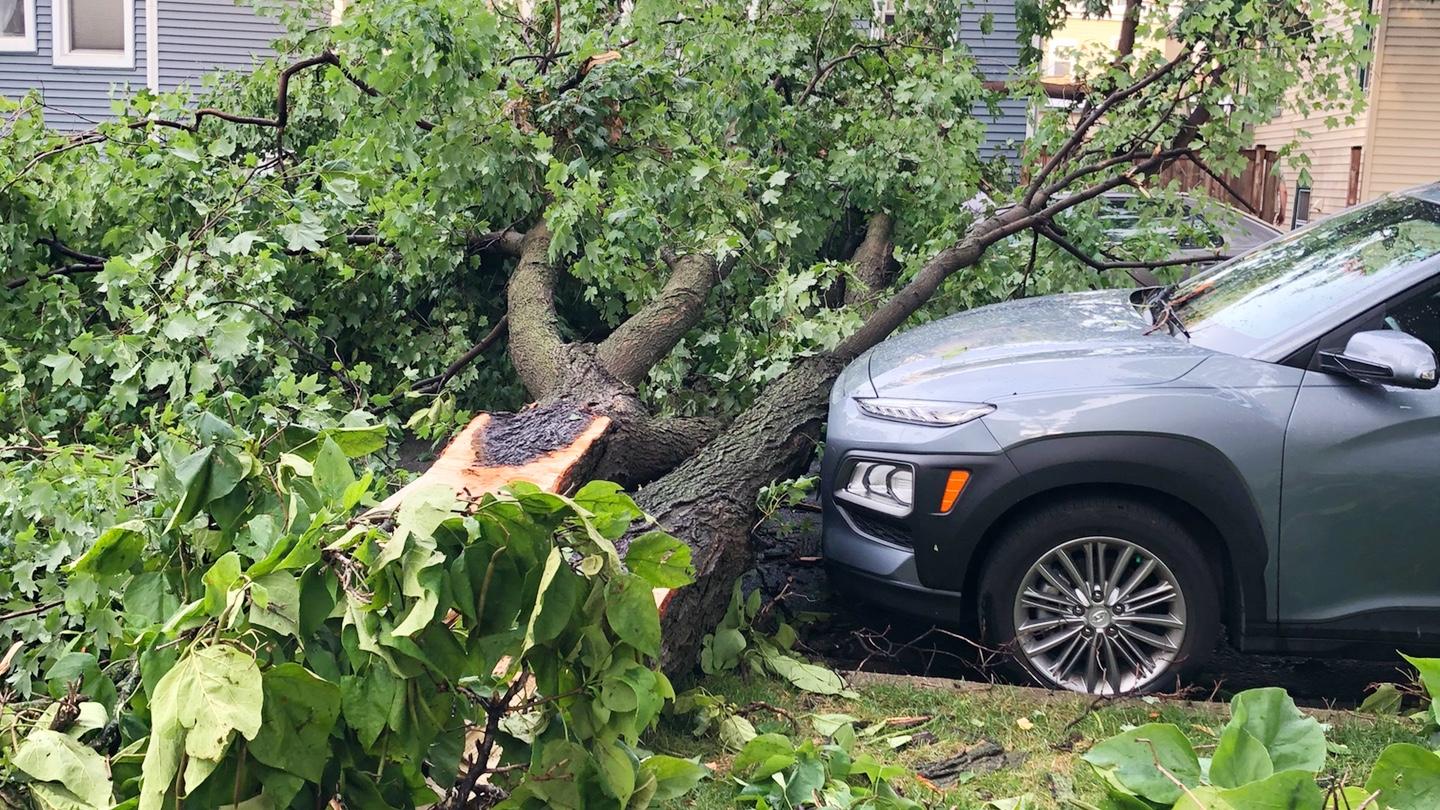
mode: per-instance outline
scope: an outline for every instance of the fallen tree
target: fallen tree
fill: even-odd
[[[1120,258],[1105,252],[1093,219],[1099,197],[1122,188],[1146,188],[1149,215],[1178,223],[1175,189],[1147,188],[1145,178],[1192,154],[1221,172],[1234,168],[1251,126],[1287,109],[1353,110],[1352,69],[1364,60],[1363,4],[1216,0],[1172,8],[1128,0],[1118,49],[1084,57],[1067,112],[1042,115],[1032,138],[997,166],[981,150],[986,105],[1002,95],[1053,96],[1029,71],[988,85],[952,32],[964,8],[947,2],[907,11],[888,29],[864,28],[871,4],[539,4],[529,14],[439,1],[356,4],[340,27],[299,32],[286,44],[292,55],[189,111],[180,97],[140,97],[123,120],[69,137],[44,131],[37,98],[11,109],[0,204],[11,223],[4,236],[22,271],[8,281],[14,367],[44,384],[5,403],[8,428],[87,441],[103,419],[162,421],[167,402],[237,387],[393,409],[451,386],[487,410],[524,398],[526,408],[476,416],[427,476],[472,497],[519,478],[563,493],[595,478],[623,482],[658,523],[691,545],[698,580],[664,602],[664,665],[686,670],[746,564],[757,491],[804,468],[819,445],[829,387],[842,368],[914,317],[1034,290],[1104,285],[1094,270],[1168,265],[1163,236]],[[467,370],[503,333],[518,391],[500,363]],[[1043,34],[1064,16],[1054,2],[1027,33]]]

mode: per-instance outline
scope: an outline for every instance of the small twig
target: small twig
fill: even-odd
[[[64,600],[62,599],[41,604],[22,610],[0,615],[0,623],[8,622],[17,619],[46,612],[64,604]]]
[[[441,374],[417,382],[414,388],[417,392],[436,394],[452,379],[486,351],[505,331],[508,325],[508,314],[501,317],[490,331],[454,362]]]

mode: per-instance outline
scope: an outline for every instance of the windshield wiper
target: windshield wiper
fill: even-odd
[[[1177,331],[1187,339],[1191,336],[1176,310],[1176,306],[1184,303],[1195,295],[1186,295],[1177,301],[1171,301],[1178,284],[1172,283],[1160,288],[1144,303],[1151,313],[1152,325],[1145,334],[1151,334],[1163,327],[1167,328],[1172,336]]]

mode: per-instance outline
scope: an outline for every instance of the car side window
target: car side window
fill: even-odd
[[[1432,290],[1389,309],[1385,318],[1386,328],[1402,331],[1425,342],[1440,355],[1440,290]]]

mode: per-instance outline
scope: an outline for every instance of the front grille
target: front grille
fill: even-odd
[[[874,517],[863,513],[859,510],[845,509],[846,513],[854,527],[861,533],[881,541],[906,547],[913,547],[913,541],[910,531],[906,528],[879,517]]]

